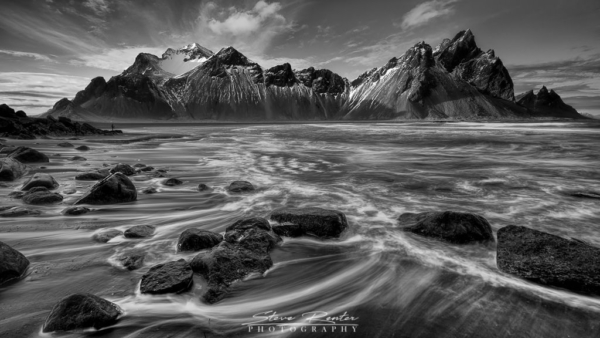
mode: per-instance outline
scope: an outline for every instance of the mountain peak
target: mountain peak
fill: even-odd
[[[232,66],[247,66],[255,64],[251,61],[244,55],[233,47],[229,46],[221,49],[217,54],[215,54],[219,61],[227,65]]]

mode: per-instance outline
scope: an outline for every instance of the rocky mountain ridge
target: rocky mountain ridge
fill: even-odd
[[[483,51],[478,47],[471,30],[464,30],[434,48],[424,42],[419,42],[402,55],[391,59],[384,66],[367,71],[351,82],[330,70],[310,68],[295,71],[288,63],[265,69],[232,47],[223,48],[216,54],[196,43],[179,49],[169,49],[160,57],[144,53],[138,55],[133,65],[120,74],[108,80],[96,78],[72,100],[62,99],[45,114],[85,120],[124,118],[167,120],[235,120],[254,121],[277,120],[311,120],[418,119],[483,119],[570,118],[584,118],[552,92],[533,99],[526,93],[515,100],[513,83],[508,71],[493,50]]]

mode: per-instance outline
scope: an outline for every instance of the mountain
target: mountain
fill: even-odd
[[[470,30],[460,31],[453,39],[446,39],[434,49],[424,42],[419,42],[402,55],[391,59],[383,66],[369,70],[351,82],[330,70],[310,68],[295,71],[288,63],[265,69],[232,47],[223,48],[216,54],[196,43],[177,49],[169,49],[160,57],[145,53],[138,54],[132,66],[107,81],[101,77],[96,78],[71,101],[65,98],[57,102],[46,114],[84,120],[122,119],[230,120],[260,121],[269,120],[456,119],[502,119],[556,117],[584,118],[558,98],[537,97],[533,106],[529,97],[515,101],[513,82],[508,71],[493,50],[483,51],[478,47]]]
[[[556,117],[579,118],[583,117],[572,107],[564,103],[559,95],[553,90],[548,91],[548,90],[544,85],[535,95],[532,90],[517,96],[516,100],[518,104],[527,108],[533,116],[548,117]]]

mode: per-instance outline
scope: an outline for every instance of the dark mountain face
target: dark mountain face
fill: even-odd
[[[129,118],[239,120],[392,119],[496,119],[541,117],[548,113],[552,117],[580,117],[572,108],[564,104],[554,92],[528,96],[514,103],[513,82],[508,72],[492,49],[484,53],[477,45],[470,29],[459,33],[452,39],[446,39],[434,50],[424,42],[418,43],[401,56],[392,58],[384,66],[367,71],[351,82],[329,70],[310,68],[295,71],[290,64],[279,65],[265,70],[233,47],[224,48],[215,54],[195,43],[177,50],[169,49],[160,57],[143,53],[139,55],[131,67],[107,81],[100,77],[95,79],[71,101],[67,99],[60,100],[47,114],[78,119]]]
[[[538,91],[537,95],[531,90],[518,96],[517,97],[517,103],[530,111],[532,115],[543,117],[576,118],[584,118],[572,107],[564,103],[559,95],[553,90],[548,91],[548,89],[544,86]]]

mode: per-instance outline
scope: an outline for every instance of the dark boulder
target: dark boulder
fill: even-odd
[[[26,270],[29,265],[29,260],[22,254],[8,245],[0,241],[0,285],[10,280],[14,279],[19,278],[24,274]]]
[[[101,243],[106,243],[115,237],[123,235],[123,232],[119,230],[115,229],[106,229],[94,234],[92,237],[92,240]]]
[[[162,183],[163,185],[168,186],[175,186],[183,184],[184,183],[180,180],[176,178],[168,178],[170,179],[163,180]]]
[[[17,148],[6,156],[17,160],[22,163],[34,163],[49,162],[49,158],[44,154],[32,148],[22,146]]]
[[[43,332],[64,331],[78,330],[82,329],[91,328],[100,329],[115,324],[120,316],[123,312],[116,304],[91,294],[72,294],[59,301],[52,309],[43,326]]]
[[[127,229],[124,233],[124,237],[129,238],[140,238],[149,237],[153,235],[155,230],[155,227],[150,225],[137,225]]]
[[[249,182],[245,181],[235,181],[230,184],[227,191],[239,193],[240,192],[246,192],[255,190],[254,186]]]
[[[88,160],[84,157],[80,156],[74,156],[69,159],[69,160],[74,161],[85,161]]]
[[[475,214],[447,211],[442,212],[406,213],[401,215],[398,220],[403,230],[427,237],[431,237],[451,243],[458,244],[464,244],[476,242],[494,242],[494,238],[491,226],[487,220],[483,217]]]
[[[129,165],[120,163],[111,168],[109,172],[112,174],[117,173],[121,173],[125,175],[130,176],[135,174],[135,169]]]
[[[103,204],[122,203],[135,201],[137,198],[137,192],[135,187],[131,181],[124,175],[118,172],[117,172],[96,183],[85,195],[75,202],[75,204]]]
[[[75,207],[71,207],[67,208],[61,212],[65,215],[74,216],[82,215],[87,213],[91,211],[89,208],[80,206],[73,206]]]
[[[205,184],[199,184],[198,186],[198,190],[201,192],[206,191],[210,189],[210,187],[209,187]]]
[[[91,149],[88,146],[84,145],[80,146],[79,146],[74,149],[81,151],[87,151]]]
[[[28,181],[23,184],[21,190],[26,191],[32,188],[37,187],[44,187],[51,190],[56,189],[59,185],[57,181],[50,175],[45,173],[35,173]]]
[[[94,171],[96,172],[88,172],[76,175],[75,178],[77,180],[101,180],[107,177],[109,175],[100,172]]]
[[[308,208],[285,208],[276,210],[271,214],[270,219],[280,224],[272,228],[278,234],[282,236],[297,237],[306,235],[324,238],[335,237],[339,237],[344,230],[348,228],[348,225],[345,214],[339,211],[325,209],[314,207]]]
[[[153,266],[147,273],[142,276],[140,287],[141,293],[150,294],[179,293],[187,291],[193,285],[193,272],[191,267],[183,258],[177,261],[173,261]]]
[[[35,187],[27,191],[22,197],[22,201],[26,204],[35,205],[50,204],[62,202],[63,198],[59,193],[50,192],[47,188],[43,187]]]
[[[19,161],[12,158],[0,158],[0,181],[12,181],[18,179],[23,176],[26,171],[26,167]]]
[[[70,148],[74,147],[74,145],[68,142],[63,142],[56,145],[60,147]]]
[[[272,229],[269,223],[266,219],[259,217],[241,219],[227,227],[224,240],[230,243],[235,244],[252,251],[257,252],[268,252],[275,247],[278,243],[282,241],[280,237]]]
[[[141,172],[146,172],[154,170],[154,167],[150,166],[146,166],[141,168],[138,170]]]
[[[223,239],[222,235],[214,232],[200,229],[192,228],[191,229],[187,229],[180,234],[178,241],[177,247],[178,251],[197,251],[211,248],[220,243]]]
[[[562,288],[586,295],[600,296],[600,248],[595,247],[578,240],[567,239],[521,226],[509,225],[498,230],[497,261],[498,268],[505,272],[540,284]]]

